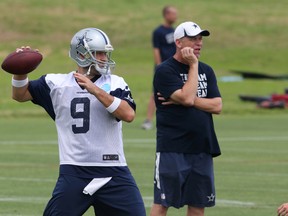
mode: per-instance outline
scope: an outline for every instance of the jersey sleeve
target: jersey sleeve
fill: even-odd
[[[45,80],[46,75],[43,76],[39,78],[40,79],[30,81],[29,84],[28,89],[33,99],[32,102],[44,108],[45,110],[53,120],[55,119],[55,115],[53,107],[52,102],[50,95],[50,89]]]
[[[113,76],[112,81],[112,87],[110,93],[110,95],[114,96],[123,100],[127,101],[130,106],[135,110],[136,110],[136,104],[132,96],[131,90],[130,89],[128,85],[124,80],[123,78],[119,77]]]

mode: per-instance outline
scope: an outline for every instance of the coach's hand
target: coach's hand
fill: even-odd
[[[182,49],[181,50],[182,57],[186,60],[184,61],[187,61],[187,64],[190,66],[197,63],[198,65],[198,60],[195,54],[194,55],[194,50],[190,47],[185,47]]]
[[[161,94],[161,93],[158,92],[157,95],[158,100],[161,101],[162,106],[163,105],[169,105],[173,104],[177,105],[180,104],[174,101],[170,98],[169,99],[165,99]]]

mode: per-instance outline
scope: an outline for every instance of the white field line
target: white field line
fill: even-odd
[[[30,182],[51,183],[56,183],[57,179],[51,179],[29,178],[25,178],[7,177],[0,177],[0,183],[3,182],[5,182],[4,183],[8,181],[11,182]],[[264,192],[271,191],[271,193],[276,192],[276,191],[279,192],[284,191],[281,189],[277,189],[273,188],[269,189],[265,188],[259,189],[252,188],[254,189],[250,189],[250,191],[259,192]],[[217,198],[217,204],[223,205],[227,203],[226,202],[225,200],[218,200]],[[147,196],[146,199],[145,203],[147,203],[149,202],[149,198]],[[151,186],[148,184],[141,184],[141,186]],[[224,189],[220,187],[216,187],[220,190],[220,189],[222,190]],[[0,197],[0,203],[1,201],[1,195]],[[151,204],[152,206],[152,202],[151,200]],[[264,177],[264,172],[263,175]],[[152,196],[151,199],[152,201]]]
[[[0,213],[0,216],[39,216],[39,214],[36,215],[32,214],[27,215],[25,214],[20,213],[10,214],[5,213],[5,214]]]
[[[50,182],[54,183],[52,182],[56,183],[57,178],[53,179],[37,178],[26,178],[10,177],[0,177],[0,181],[13,181],[28,182]]]
[[[35,203],[39,204],[49,202],[47,201],[51,198],[47,197],[41,197],[17,196],[12,196],[10,197],[0,197],[0,202],[8,202],[27,203]],[[230,206],[241,207],[254,207],[257,205],[256,204],[252,202],[248,202],[233,200],[229,200],[220,199],[216,200],[216,205],[223,206],[232,207]],[[152,206],[153,201],[153,197],[145,196],[147,197],[143,197],[144,202],[146,207],[148,208]]]
[[[56,178],[54,179],[36,178],[30,178],[8,177],[0,177],[0,185],[2,181],[4,185],[5,183],[6,182],[25,182],[50,183],[56,183],[57,179]],[[258,189],[252,188],[254,189],[250,189],[250,191],[269,191],[273,192],[277,191],[280,192],[284,190],[282,189],[277,189],[273,188],[269,189],[265,188]],[[242,172],[240,173],[233,173],[233,175],[238,176],[238,175],[240,176],[247,175],[245,176],[251,177],[251,173],[246,173]],[[276,174],[272,176],[275,177],[280,177],[287,178],[288,174]],[[145,183],[138,186],[147,187],[151,186],[152,185]],[[266,176],[267,178],[267,173],[262,172],[260,176]],[[219,186],[217,188],[222,190],[224,189]],[[219,172],[216,174],[222,175],[221,171],[219,174]]]
[[[216,198],[216,207],[217,205],[222,206],[233,206],[237,207],[235,206],[240,207],[252,207],[256,206],[256,204],[252,202],[247,202],[241,201],[231,200],[219,199],[217,200]]]
[[[286,141],[288,140],[288,136],[260,136],[258,137],[222,137],[224,138],[218,137],[219,141],[235,142],[242,141],[270,141],[268,142],[273,141]]]
[[[57,141],[55,140],[27,140],[23,141],[9,140],[0,140],[0,145],[17,145],[21,144],[38,145],[57,145]]]
[[[37,145],[41,145],[45,144],[50,145],[56,145],[58,143],[57,140],[24,140],[20,141],[12,140],[0,140],[0,145],[13,145],[24,144]],[[154,143],[157,141],[154,139],[143,139],[139,138],[141,139],[124,139],[124,143]]]
[[[216,200],[216,206],[227,206],[248,207],[256,206],[256,204],[252,202],[248,202],[233,200],[217,199]],[[147,197],[143,197],[144,203],[145,203],[145,207],[151,207],[153,203],[153,197],[151,197],[145,196]]]
[[[37,203],[39,204],[48,202],[49,198],[50,197],[32,197],[22,196],[20,197],[12,196],[10,197],[0,197],[0,202],[10,202],[27,203]]]
[[[277,173],[259,172],[252,172],[234,171],[217,171],[217,174],[220,175],[225,176],[229,176],[233,175],[235,177],[239,176],[241,177],[245,176],[262,177],[267,177],[284,178],[288,178],[288,173]],[[267,189],[266,187],[265,189]]]
[[[288,140],[288,136],[260,136],[258,137],[218,137],[219,141],[228,142],[250,141],[264,141],[268,142],[273,141],[286,141]],[[20,141],[16,140],[0,140],[0,145],[14,145],[21,144],[40,145],[44,145],[42,144],[51,145],[55,145],[57,144],[57,140],[24,140]],[[142,138],[136,139],[125,139],[124,137],[124,144],[127,143],[155,143],[157,139],[148,139]]]

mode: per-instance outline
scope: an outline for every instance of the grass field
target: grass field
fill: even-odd
[[[254,71],[277,75],[287,73],[288,35],[287,0],[244,0],[234,1],[228,0],[208,1],[196,0],[192,1],[180,0],[176,2],[171,0],[104,0],[60,0],[0,0],[0,40],[0,62],[9,53],[21,45],[29,45],[39,49],[45,57],[38,70],[29,75],[33,79],[47,73],[65,73],[75,69],[75,65],[68,57],[69,42],[74,33],[82,28],[91,26],[101,28],[109,35],[115,49],[112,55],[117,64],[115,73],[124,77],[131,89],[137,105],[137,117],[133,123],[124,125],[124,136],[126,157],[130,168],[141,190],[148,214],[151,206],[153,193],[153,178],[155,143],[155,129],[151,131],[142,131],[139,126],[145,117],[146,107],[151,90],[152,70],[151,32],[162,20],[160,12],[165,3],[175,5],[179,11],[178,23],[188,20],[196,21],[202,28],[210,29],[211,36],[204,40],[204,47],[202,51],[201,60],[211,65],[214,69],[218,78],[231,75],[229,70],[233,69]],[[265,110],[257,109],[254,103],[245,103],[239,100],[238,94],[261,95],[269,95],[273,93],[283,93],[288,81],[256,80],[246,80],[242,82],[218,82],[223,99],[223,113],[215,118],[215,126],[223,154],[215,160],[215,169],[217,200],[217,206],[206,210],[208,216],[269,216],[276,215],[276,208],[283,202],[288,202],[288,159],[287,110]],[[10,74],[0,72],[0,79],[0,216],[32,216],[41,215],[53,189],[58,173],[58,152],[56,132],[54,125],[41,108],[35,106],[31,103],[19,104],[11,100]],[[178,210],[170,209],[169,216],[185,216],[185,209]],[[94,215],[91,209],[85,216]]]
[[[202,51],[201,60],[211,65],[214,69],[218,77],[226,75],[233,75],[228,71],[232,69],[256,71],[272,74],[287,74],[287,66],[288,44],[286,40],[288,36],[288,16],[285,6],[286,0],[271,1],[267,0],[245,0],[233,1],[229,0],[209,1],[196,0],[192,1],[180,0],[176,2],[169,0],[123,0],[119,1],[109,0],[88,0],[84,2],[80,0],[44,0],[40,2],[36,0],[0,0],[0,27],[2,34],[0,34],[0,59],[4,58],[9,52],[22,45],[29,45],[38,49],[44,54],[44,60],[36,71],[31,74],[29,78],[36,78],[46,73],[65,73],[75,69],[75,63],[68,58],[69,43],[76,31],[88,26],[99,27],[107,32],[115,49],[112,56],[117,64],[115,73],[124,76],[133,92],[133,96],[138,103],[138,117],[145,115],[148,98],[151,89],[152,73],[153,66],[151,44],[151,31],[162,22],[161,11],[164,4],[171,4],[176,6],[179,11],[178,23],[188,20],[196,21],[202,28],[210,29],[211,36],[204,39],[204,47]],[[264,95],[274,93],[282,93],[287,85],[287,81],[251,81],[235,83],[219,83],[225,104],[223,114],[230,113],[255,113],[255,105],[241,103],[238,98],[239,93]],[[6,116],[18,114],[22,112],[31,114],[35,109],[30,106],[22,106],[21,108],[10,100],[10,75],[2,72],[0,82],[1,87],[0,96],[0,116]]]
[[[287,200],[287,181],[288,175],[287,171],[288,163],[287,156],[288,152],[287,145],[288,138],[287,133],[287,126],[288,117],[285,115],[271,116],[217,116],[214,120],[222,150],[222,155],[215,159],[215,170],[217,197],[217,207],[206,209],[207,215],[215,216],[274,215],[278,205]],[[53,189],[58,173],[58,157],[57,140],[53,122],[47,118],[5,118],[0,121],[1,133],[0,144],[1,148],[0,155],[0,166],[1,170],[0,183],[0,216],[33,215],[40,215]],[[153,190],[153,178],[155,143],[155,130],[149,131],[140,130],[138,126],[141,122],[137,121],[133,123],[124,125],[125,153],[131,170],[135,177],[144,198],[147,214],[152,203]],[[168,215],[173,216],[184,215],[185,209],[177,210],[171,209]],[[93,215],[92,209],[84,215]]]

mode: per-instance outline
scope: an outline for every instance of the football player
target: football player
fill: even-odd
[[[44,108],[49,115],[55,122],[57,128],[60,160],[59,176],[51,198],[46,207],[44,215],[78,216],[82,215],[93,205],[96,216],[142,216],[146,215],[143,201],[138,188],[127,166],[123,150],[122,129],[122,121],[129,122],[134,120],[136,105],[132,97],[129,87],[123,78],[112,74],[115,64],[111,57],[113,48],[107,35],[98,28],[85,28],[76,33],[71,40],[69,56],[77,63],[77,70],[66,74],[47,74],[36,80],[29,81],[27,75],[13,75],[12,82],[13,99],[20,102],[30,101]]]

